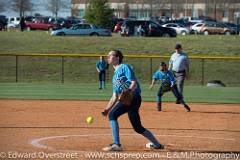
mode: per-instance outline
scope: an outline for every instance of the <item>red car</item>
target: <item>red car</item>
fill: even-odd
[[[28,31],[35,29],[46,30],[52,30],[52,28],[57,27],[58,27],[57,24],[50,23],[52,22],[48,19],[50,18],[41,17],[39,17],[34,20],[35,21],[29,22],[25,22],[25,25]]]
[[[118,33],[119,32],[121,31],[121,27],[123,23],[123,21],[121,21],[117,23],[114,28],[114,32]]]

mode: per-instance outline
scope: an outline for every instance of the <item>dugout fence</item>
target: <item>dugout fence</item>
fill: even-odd
[[[96,71],[95,64],[99,60],[98,56],[107,56],[104,54],[0,54],[0,83],[19,82],[27,83],[30,82],[40,82],[63,83],[96,83],[98,80],[98,75]],[[240,67],[240,57],[220,57],[198,56],[190,56],[190,76],[185,85],[203,85],[212,80],[220,80],[228,86],[240,86],[240,75],[239,71]],[[137,76],[142,83],[150,83],[152,75],[158,68],[161,61],[168,63],[170,56],[151,56],[129,55],[125,55],[124,62],[130,64],[134,67]],[[109,67],[107,71],[107,79],[109,83],[113,72],[112,67]]]

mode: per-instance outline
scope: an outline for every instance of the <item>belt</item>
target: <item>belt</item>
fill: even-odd
[[[185,71],[186,70],[179,71],[175,71],[173,70],[174,73],[184,73]]]

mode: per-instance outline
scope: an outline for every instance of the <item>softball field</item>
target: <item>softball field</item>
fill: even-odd
[[[225,104],[198,104],[194,103],[190,104],[192,112],[186,112],[182,106],[172,103],[163,103],[163,112],[157,112],[155,108],[155,103],[151,102],[143,102],[140,111],[141,119],[144,127],[152,131],[165,146],[165,150],[151,150],[144,148],[147,142],[145,138],[135,133],[132,128],[126,114],[119,119],[121,141],[124,151],[120,152],[102,152],[101,149],[111,143],[112,137],[107,118],[103,117],[101,113],[107,103],[106,101],[83,101],[49,100],[0,100],[0,160],[11,159],[93,159],[240,159],[240,109],[239,104],[223,105]],[[90,125],[86,123],[86,117],[94,116],[94,122]]]

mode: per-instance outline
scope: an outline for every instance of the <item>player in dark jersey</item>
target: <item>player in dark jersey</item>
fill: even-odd
[[[96,64],[96,69],[99,75],[99,89],[105,89],[106,85],[106,81],[105,83],[106,77],[106,70],[108,66],[107,62],[105,61],[103,56],[100,56],[99,59],[100,59]]]
[[[175,80],[172,74],[168,69],[167,71],[167,67],[165,62],[161,62],[159,68],[154,74],[152,78],[152,82],[149,88],[152,89],[152,88],[157,80],[162,80],[162,81],[161,85],[157,94],[157,110],[160,111],[161,111],[162,105],[162,98],[163,94],[169,91],[172,91],[174,95],[177,99],[186,109],[189,113],[190,109],[189,106],[186,104],[181,93],[178,90],[175,83]]]

